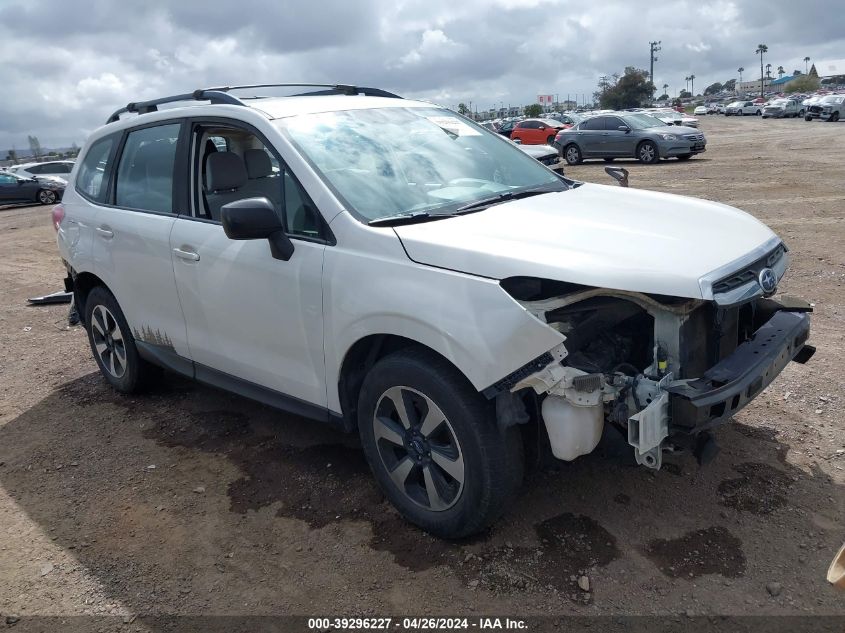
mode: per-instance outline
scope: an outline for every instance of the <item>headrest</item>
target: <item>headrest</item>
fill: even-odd
[[[168,178],[172,177],[174,159],[173,150],[173,146],[167,141],[156,141],[156,142],[144,144],[138,150],[134,159],[134,167],[137,169],[143,169],[147,178]]]
[[[244,151],[244,158],[249,179],[254,179],[266,177],[272,174],[272,166],[270,158],[266,151],[259,149],[248,149]]]
[[[242,158],[233,152],[218,152],[210,154],[207,158],[207,188],[211,192],[241,188],[247,181],[247,173]]]

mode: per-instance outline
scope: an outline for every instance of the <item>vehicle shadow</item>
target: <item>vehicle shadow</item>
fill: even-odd
[[[529,476],[520,498],[492,531],[461,543],[436,540],[403,521],[388,505],[372,480],[355,438],[302,418],[282,414],[252,402],[169,376],[165,385],[144,396],[123,396],[110,390],[96,373],[71,381],[0,429],[0,483],[21,509],[99,582],[108,598],[139,614],[250,612],[243,605],[254,598],[265,613],[283,613],[309,596],[318,595],[323,613],[344,606],[341,588],[368,578],[361,591],[377,590],[379,579],[399,578],[413,587],[428,582],[419,572],[443,568],[453,584],[444,589],[442,607],[474,605],[480,592],[451,599],[451,588],[484,589],[517,606],[525,593],[538,592],[565,599],[564,612],[613,599],[613,583],[635,598],[629,609],[677,608],[672,588],[706,575],[760,586],[772,568],[772,551],[778,551],[777,579],[786,587],[801,587],[801,607],[835,612],[835,598],[820,574],[841,535],[843,489],[818,469],[810,471],[790,465],[773,429],[733,423],[716,433],[723,452],[708,466],[701,467],[688,455],[670,455],[659,473],[635,466],[626,442],[612,430],[592,455]],[[606,590],[580,590],[576,581],[585,573]],[[713,604],[742,610],[742,599],[719,596]],[[349,550],[355,564],[337,564],[337,549]],[[53,574],[72,573],[59,564]],[[35,571],[28,583],[41,582]]]

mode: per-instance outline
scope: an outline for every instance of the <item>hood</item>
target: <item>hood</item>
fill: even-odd
[[[519,147],[522,151],[533,158],[537,159],[546,157],[550,155],[558,155],[558,150],[551,146],[546,144],[538,145],[521,145],[520,143]]]
[[[739,259],[775,236],[769,228],[743,211],[715,202],[655,192],[598,185],[585,184],[567,191],[550,193],[504,203],[468,215],[394,228],[410,258],[419,263],[496,279],[518,276],[539,277],[597,287],[702,299],[700,278]]]

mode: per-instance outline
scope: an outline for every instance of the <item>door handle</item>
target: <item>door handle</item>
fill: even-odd
[[[96,227],[96,232],[101,236],[107,239],[110,239],[114,237],[114,232],[106,226]]]
[[[173,253],[178,257],[184,260],[191,261],[195,261],[195,262],[200,260],[200,256],[197,252],[193,251],[184,250],[179,248],[174,248]]]

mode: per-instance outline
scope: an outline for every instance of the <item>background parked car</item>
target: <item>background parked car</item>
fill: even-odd
[[[563,175],[563,165],[559,150],[551,145],[528,145],[518,144],[517,146],[525,153],[551,169]]]
[[[762,105],[757,104],[753,101],[735,101],[727,106],[725,112],[725,116],[738,115],[736,116],[753,115],[762,115]]]
[[[577,164],[588,158],[601,158],[609,162],[616,158],[635,158],[644,163],[655,163],[661,158],[675,157],[681,160],[687,160],[695,154],[705,151],[706,142],[704,134],[693,128],[666,125],[655,117],[642,113],[619,113],[612,115],[601,115],[589,118],[570,129],[561,131],[555,139],[555,145],[561,148],[562,155],[570,165]]]
[[[0,204],[13,204],[33,202],[38,202],[42,204],[53,204],[60,200],[65,188],[65,182],[54,178],[31,178],[8,172],[1,172],[0,177]]]
[[[510,138],[511,133],[518,122],[511,120],[505,120],[501,122],[501,123],[497,131],[501,134],[509,138]]]
[[[693,112],[694,116],[707,115],[709,112],[708,107],[707,107],[703,105],[696,107]]]
[[[57,177],[66,182],[69,175],[74,165],[74,161],[64,160],[59,161],[37,162],[27,163],[13,166],[9,168],[10,172],[26,177],[49,176]]]
[[[511,140],[518,140],[523,144],[527,145],[546,144],[551,145],[553,142],[558,131],[571,126],[559,121],[552,119],[538,119],[527,119],[519,122],[514,128],[510,136]]]
[[[804,111],[798,102],[792,99],[787,99],[775,99],[766,104],[763,109],[762,118],[782,118],[803,116]]]
[[[817,118],[828,121],[833,122],[840,120],[845,113],[845,95],[828,95],[823,97],[817,102],[810,106],[806,111],[805,118],[808,121]]]

